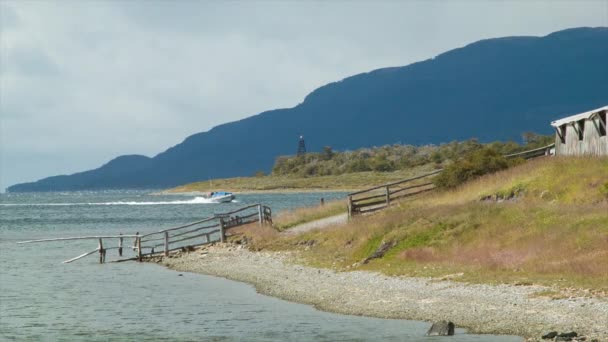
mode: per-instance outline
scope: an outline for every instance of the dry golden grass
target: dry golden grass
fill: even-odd
[[[307,233],[294,237],[272,237],[264,240],[262,248],[281,249],[299,248],[303,257],[312,265],[335,268],[340,270],[361,269],[378,271],[393,275],[427,276],[443,278],[462,273],[454,280],[489,283],[533,283],[556,286],[562,288],[571,286],[589,288],[599,291],[608,291],[608,201],[600,190],[608,181],[608,159],[576,158],[547,158],[526,163],[515,168],[480,178],[451,191],[434,193],[414,199],[400,202],[388,210],[369,216],[357,218],[346,225]],[[384,242],[391,242],[395,244],[383,257],[364,264],[360,262],[369,256]],[[510,198],[514,194],[514,198],[502,201],[479,201],[484,197],[491,195]],[[313,247],[298,247],[298,241],[316,241]],[[298,220],[291,217],[290,222]]]

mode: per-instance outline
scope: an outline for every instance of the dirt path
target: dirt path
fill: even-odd
[[[348,214],[345,213],[313,221],[298,225],[294,227],[283,232],[282,234],[290,235],[294,235],[309,231],[315,229],[321,229],[336,225],[342,224],[348,222]]]

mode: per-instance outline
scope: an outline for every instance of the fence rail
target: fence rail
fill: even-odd
[[[136,235],[114,235],[84,236],[33,240],[17,242],[21,244],[81,240],[98,240],[98,247],[94,250],[64,261],[63,263],[70,263],[95,253],[99,253],[99,262],[104,264],[107,250],[117,249],[119,258],[123,256],[123,248],[130,248],[136,253],[134,259],[141,261],[143,257],[161,253],[168,257],[169,252],[187,247],[199,246],[219,241],[224,242],[230,229],[254,223],[261,225],[272,223],[272,212],[270,207],[260,204],[255,204],[225,213],[220,213],[204,219],[183,225],[141,235],[137,231]],[[117,240],[117,246],[111,248],[103,245],[108,240]],[[133,239],[133,244],[129,246],[123,246],[124,238]],[[178,244],[185,242],[191,242],[186,246]],[[162,248],[158,253],[156,248]],[[149,251],[144,254],[144,250]]]
[[[389,183],[382,185],[376,186],[363,190],[351,193],[347,195],[348,203],[348,213],[349,217],[360,214],[368,213],[388,207],[392,201],[402,198],[412,196],[433,190],[435,188],[432,182],[428,182],[412,185],[408,185],[412,182],[432,176],[442,172],[442,170],[437,170],[425,174],[395,182]]]
[[[552,143],[552,144],[539,148],[531,150],[521,152],[507,155],[503,156],[506,158],[518,158],[530,159],[551,154],[551,149],[555,148],[555,143]]]

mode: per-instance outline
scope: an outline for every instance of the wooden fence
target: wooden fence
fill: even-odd
[[[503,156],[506,158],[522,158],[527,160],[543,156],[551,155],[551,150],[555,147],[555,143],[551,144],[543,147],[531,150],[521,152],[507,155]]]
[[[389,206],[391,202],[398,199],[412,196],[433,190],[435,187],[433,183],[429,181],[424,181],[414,184],[411,183],[418,180],[423,180],[439,173],[443,170],[437,170],[432,172],[411,178],[370,188],[363,190],[351,193],[347,195],[348,203],[348,213],[349,217],[359,214],[371,212],[385,208]]]
[[[400,198],[413,196],[433,190],[435,187],[431,181],[411,185],[411,182],[429,177],[437,174],[443,171],[442,169],[415,177],[396,182],[386,184],[351,193],[347,195],[348,203],[348,216],[351,217],[355,215],[371,212],[383,209],[389,206],[392,201]],[[507,155],[503,156],[506,158],[518,158],[531,159],[543,156],[552,155],[551,150],[555,147],[555,143],[535,149]]]
[[[134,259],[141,261],[143,257],[161,253],[168,256],[171,251],[179,250],[186,247],[195,247],[219,241],[225,242],[228,231],[233,228],[254,223],[261,225],[272,223],[272,212],[270,207],[259,204],[254,204],[226,213],[217,214],[199,221],[180,226],[140,235],[138,231],[135,235],[110,235],[58,238],[34,240],[18,242],[18,244],[80,240],[98,240],[98,245],[96,249],[63,262],[69,263],[98,252],[100,263],[104,263],[107,250],[117,249],[119,258],[123,256],[123,248],[131,249],[136,253]],[[116,247],[110,247],[104,246],[104,241],[113,240],[117,241]],[[132,240],[132,246],[123,246],[125,239]]]

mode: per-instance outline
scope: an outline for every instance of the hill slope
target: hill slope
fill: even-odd
[[[19,184],[8,188],[9,191],[73,190],[99,188],[162,188],[210,178],[250,175],[259,170],[269,171],[277,155],[292,154],[297,146],[297,135],[304,133],[310,150],[320,150],[325,144],[339,150],[400,142],[410,144],[438,143],[477,137],[482,141],[516,139],[525,131],[550,132],[549,122],[559,117],[606,105],[608,97],[608,28],[578,28],[557,32],[544,37],[512,37],[484,40],[442,54],[432,59],[402,67],[387,68],[357,75],[320,87],[307,96],[304,102],[292,108],[272,110],[239,121],[217,126],[209,131],[192,135],[179,144],[149,160],[141,158],[138,164],[127,163],[118,174],[108,164],[98,169],[69,176],[51,177],[32,183]]]

